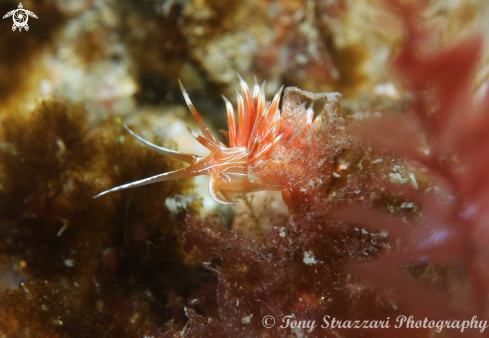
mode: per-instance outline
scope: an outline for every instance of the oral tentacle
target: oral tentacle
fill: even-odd
[[[136,134],[130,129],[125,124],[124,126],[129,133],[140,142],[155,151],[161,154],[183,161],[190,164],[195,162],[199,157],[195,155],[191,154],[183,153],[175,151],[162,147],[156,145],[144,139]]]
[[[102,192],[93,198],[97,198],[106,194],[113,192],[146,185],[159,182],[164,181],[193,177],[207,174],[207,169],[202,161],[197,161],[195,164],[185,168],[161,174],[157,175],[144,179],[125,184]]]

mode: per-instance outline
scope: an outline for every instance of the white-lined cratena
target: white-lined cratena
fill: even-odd
[[[183,169],[165,173],[116,187],[103,192],[94,197],[98,197],[108,193],[158,182],[204,175],[209,175],[209,190],[211,195],[217,202],[225,204],[234,204],[231,193],[245,193],[266,190],[283,190],[275,185],[266,183],[255,176],[249,170],[251,166],[259,166],[272,158],[273,153],[280,141],[284,142],[291,136],[291,132],[284,126],[279,108],[280,100],[283,86],[277,93],[271,102],[265,102],[264,85],[260,86],[255,83],[252,96],[245,81],[240,78],[240,83],[243,95],[237,93],[238,113],[236,118],[231,103],[223,96],[227,108],[228,125],[228,131],[222,131],[228,140],[227,146],[217,139],[203,120],[190,100],[180,81],[180,86],[191,113],[203,135],[199,135],[189,128],[190,134],[205,147],[210,150],[210,154],[204,157],[179,152],[157,146],[143,139],[126,127],[129,133],[145,145],[162,154],[191,164]]]

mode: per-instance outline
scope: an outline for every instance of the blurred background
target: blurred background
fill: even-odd
[[[44,0],[32,1],[22,1],[24,8],[35,13],[39,19],[29,18],[30,31],[12,31],[12,17],[5,18],[0,23],[0,116],[7,114],[28,114],[44,99],[57,98],[72,103],[81,103],[87,109],[90,121],[95,124],[108,117],[119,117],[126,123],[134,124],[175,141],[181,151],[203,154],[204,150],[187,135],[186,125],[194,126],[176,80],[181,79],[197,108],[214,130],[227,129],[221,93],[234,101],[238,73],[251,85],[256,77],[259,83],[266,80],[266,93],[270,98],[283,84],[314,92],[339,91],[344,97],[344,106],[350,112],[391,108],[402,110],[410,98],[387,66],[402,42],[403,31],[399,19],[381,0],[248,0],[231,2],[222,0],[126,0],[66,1]],[[428,5],[423,23],[436,31],[438,47],[431,42],[423,52],[446,45],[471,34],[489,30],[489,4],[483,0],[454,1],[456,0],[434,1]],[[480,67],[479,82],[483,83],[489,74],[487,51]],[[19,2],[2,0],[0,6],[2,15],[18,7]],[[206,211],[217,207],[210,198],[204,198]]]
[[[161,0],[134,1],[130,0],[64,1],[46,0],[22,1],[23,7],[35,13],[39,19],[29,18],[30,31],[11,31],[12,18],[5,18],[0,23],[0,112],[29,112],[44,98],[61,97],[71,102],[81,102],[86,106],[93,122],[109,116],[120,116],[131,121],[150,119],[152,125],[165,129],[173,119],[187,120],[189,116],[176,80],[182,80],[195,104],[205,117],[212,120],[216,128],[224,127],[224,106],[220,94],[233,98],[239,72],[251,85],[254,75],[260,82],[267,80],[267,95],[273,95],[282,84],[315,92],[338,91],[345,97],[347,110],[358,110],[401,103],[405,97],[400,85],[390,73],[388,65],[399,46],[403,33],[398,18],[380,0],[248,0],[231,2],[222,0]],[[488,31],[489,4],[482,0],[455,1],[445,0],[432,2],[426,11],[423,23],[437,32],[439,46],[428,45],[424,53],[474,33]],[[6,13],[17,8],[19,2],[2,0],[0,4],[0,13]]]
[[[91,0],[22,0],[23,8],[36,14],[38,18],[28,17],[29,31],[12,31],[12,16],[0,20],[0,144],[2,170],[0,177],[0,291],[18,288],[15,294],[3,293],[0,297],[0,332],[15,333],[15,337],[30,337],[29,332],[43,332],[39,337],[54,337],[53,332],[65,332],[58,337],[73,337],[81,330],[106,337],[141,337],[143,332],[162,332],[169,328],[182,329],[188,319],[183,309],[190,294],[216,277],[184,253],[175,230],[177,226],[165,201],[176,193],[186,196],[195,190],[202,198],[192,210],[204,216],[218,212],[225,222],[253,207],[242,203],[236,209],[219,207],[207,193],[207,177],[196,180],[197,190],[188,182],[169,183],[152,190],[136,190],[93,201],[92,197],[102,189],[179,168],[125,140],[122,123],[129,123],[142,136],[193,154],[206,155],[205,150],[187,134],[186,125],[196,129],[178,86],[178,78],[182,81],[196,107],[213,130],[227,129],[222,93],[234,103],[239,74],[250,84],[264,82],[269,100],[282,85],[293,86],[312,92],[341,92],[345,114],[360,117],[380,111],[404,112],[412,101],[412,95],[388,66],[402,46],[404,33],[401,19],[381,0]],[[487,94],[489,78],[489,2],[485,0],[439,0],[427,2],[419,24],[434,34],[417,52],[428,55],[478,33],[485,43],[473,85],[474,94]],[[255,199],[254,211],[234,220],[233,229],[250,228],[252,214],[270,218],[265,209],[272,210],[277,225],[287,223],[287,209],[278,198],[274,200]],[[19,1],[0,0],[0,16],[18,8]],[[30,301],[46,294],[53,300],[49,311]],[[31,331],[23,330],[23,324],[17,321],[28,313]],[[2,312],[2,308],[21,310],[10,317],[11,310]],[[53,99],[64,104],[40,104]],[[77,137],[77,142],[68,143],[71,133]],[[75,117],[83,121],[77,126]]]

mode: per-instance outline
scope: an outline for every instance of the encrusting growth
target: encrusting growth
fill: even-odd
[[[182,92],[192,115],[204,136],[197,135],[192,129],[188,128],[189,132],[197,141],[210,150],[210,154],[204,157],[173,151],[153,144],[143,139],[126,127],[130,134],[145,145],[162,154],[191,164],[186,168],[158,175],[116,187],[98,194],[95,198],[112,192],[163,181],[193,177],[203,175],[209,175],[209,190],[212,197],[218,202],[224,204],[235,204],[232,198],[231,193],[244,193],[267,190],[283,190],[275,186],[255,178],[250,180],[249,171],[250,166],[258,165],[272,158],[272,153],[281,140],[284,142],[291,138],[291,133],[283,124],[279,108],[280,99],[283,87],[276,93],[271,103],[265,101],[264,86],[254,85],[252,97],[246,83],[240,76],[240,83],[243,95],[237,93],[238,110],[237,125],[235,121],[234,111],[230,102],[223,96],[226,105],[228,120],[228,131],[222,131],[228,140],[229,146],[224,145],[215,137],[190,100],[181,82],[179,81]]]

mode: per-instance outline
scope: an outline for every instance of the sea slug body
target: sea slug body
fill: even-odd
[[[304,147],[304,137],[310,142],[311,133],[306,131],[318,131],[322,121],[322,114],[315,118],[312,106],[305,110],[305,104],[299,104],[298,108],[303,110],[301,118],[288,118],[285,122],[279,108],[283,87],[275,94],[271,103],[265,100],[264,87],[255,83],[252,95],[244,79],[240,78],[240,84],[243,95],[237,94],[238,111],[236,120],[232,104],[223,96],[226,106],[228,122],[228,131],[222,131],[228,141],[228,146],[219,141],[211,131],[192,103],[180,81],[180,86],[187,105],[203,136],[199,135],[189,128],[189,132],[195,139],[209,150],[210,154],[204,157],[175,151],[155,145],[143,139],[126,127],[129,133],[143,144],[164,155],[189,163],[188,167],[147,178],[110,189],[98,194],[95,198],[108,193],[158,182],[204,175],[209,175],[209,192],[216,201],[223,204],[235,204],[231,194],[236,193],[246,193],[267,190],[278,190],[283,192],[284,199],[290,199],[290,191],[294,189],[294,184],[284,184],[283,180],[263,179],[259,176],[270,177],[262,171],[275,172],[278,168],[283,173],[289,173],[289,179],[299,184],[302,179],[294,180],[295,174],[303,172],[300,168],[287,168],[287,155],[277,156],[276,152],[283,153],[285,148],[293,149],[292,154]],[[292,87],[292,94],[331,95],[329,94],[314,94],[301,91]],[[317,97],[309,97],[312,101]]]

